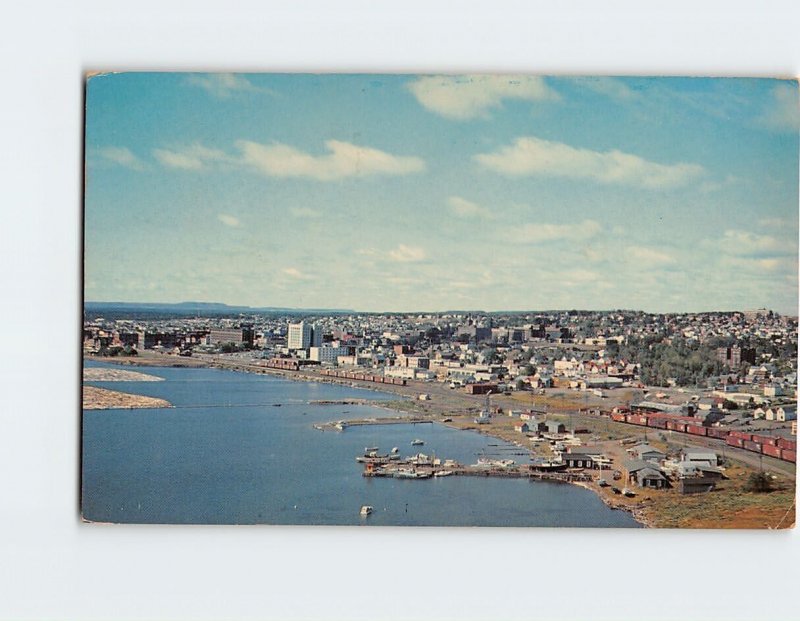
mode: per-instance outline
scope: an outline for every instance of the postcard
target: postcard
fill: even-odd
[[[83,520],[103,523],[785,529],[794,527],[797,429],[799,83],[783,79],[501,75],[131,73],[94,73],[86,78],[81,509]]]

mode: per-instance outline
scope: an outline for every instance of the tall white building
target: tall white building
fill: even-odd
[[[302,321],[296,324],[289,324],[288,329],[287,347],[290,349],[307,349],[310,347],[317,347],[321,345],[322,341],[322,331],[314,325]]]

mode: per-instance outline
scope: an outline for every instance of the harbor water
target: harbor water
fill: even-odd
[[[609,509],[594,493],[574,485],[517,479],[455,476],[422,480],[362,477],[363,467],[354,460],[368,447],[378,447],[384,453],[397,446],[401,455],[425,453],[471,465],[481,456],[528,461],[519,448],[484,435],[435,424],[356,426],[341,432],[316,430],[313,424],[345,419],[396,416],[394,411],[368,405],[315,404],[310,402],[361,399],[376,401],[395,399],[392,395],[340,385],[308,382],[217,369],[143,367],[136,370],[163,378],[160,382],[88,382],[94,386],[165,399],[173,404],[173,408],[89,410],[83,412],[82,511],[86,520],[127,523],[350,525],[633,527],[640,526],[627,512]],[[361,505],[372,505],[373,513],[365,518],[359,515]],[[424,440],[424,446],[410,445],[417,438]],[[89,361],[86,366],[112,366]]]

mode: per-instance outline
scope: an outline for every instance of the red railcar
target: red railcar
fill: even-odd
[[[755,435],[755,433],[752,437],[752,441],[760,443],[763,445],[768,445],[777,446],[777,437],[771,436]]]
[[[648,426],[661,429],[667,429],[667,420],[663,418],[656,418],[651,416],[648,420]]]
[[[779,459],[781,459],[781,450],[776,446],[769,444],[762,444],[762,450],[763,454]]]
[[[781,449],[781,458],[786,461],[793,462],[791,463],[796,463],[796,450]]]
[[[617,422],[626,422],[626,415],[621,413],[612,413],[611,418],[613,420]]]
[[[750,451],[760,453],[762,452],[762,445],[756,442],[745,440],[743,442],[743,448]]]
[[[727,438],[729,432],[727,430],[718,428],[707,428],[707,436],[720,439],[724,439]]]
[[[776,445],[782,449],[786,449],[792,451],[796,451],[797,445],[796,441],[784,438],[779,438]]]
[[[743,447],[744,439],[734,436],[730,435],[726,439],[726,443],[731,446],[739,447]]]
[[[744,440],[752,440],[752,434],[741,431],[735,430],[729,433],[730,436],[740,438]]]
[[[647,426],[648,417],[644,415],[628,415],[628,421],[629,423],[643,426]]]
[[[707,428],[702,426],[694,425],[686,425],[686,432],[693,435],[706,436]]]

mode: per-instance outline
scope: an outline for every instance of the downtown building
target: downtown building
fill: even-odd
[[[315,325],[307,322],[302,321],[298,323],[288,325],[287,346],[289,350],[296,350],[301,349],[306,350],[312,347],[320,347],[322,343],[322,330]]]

